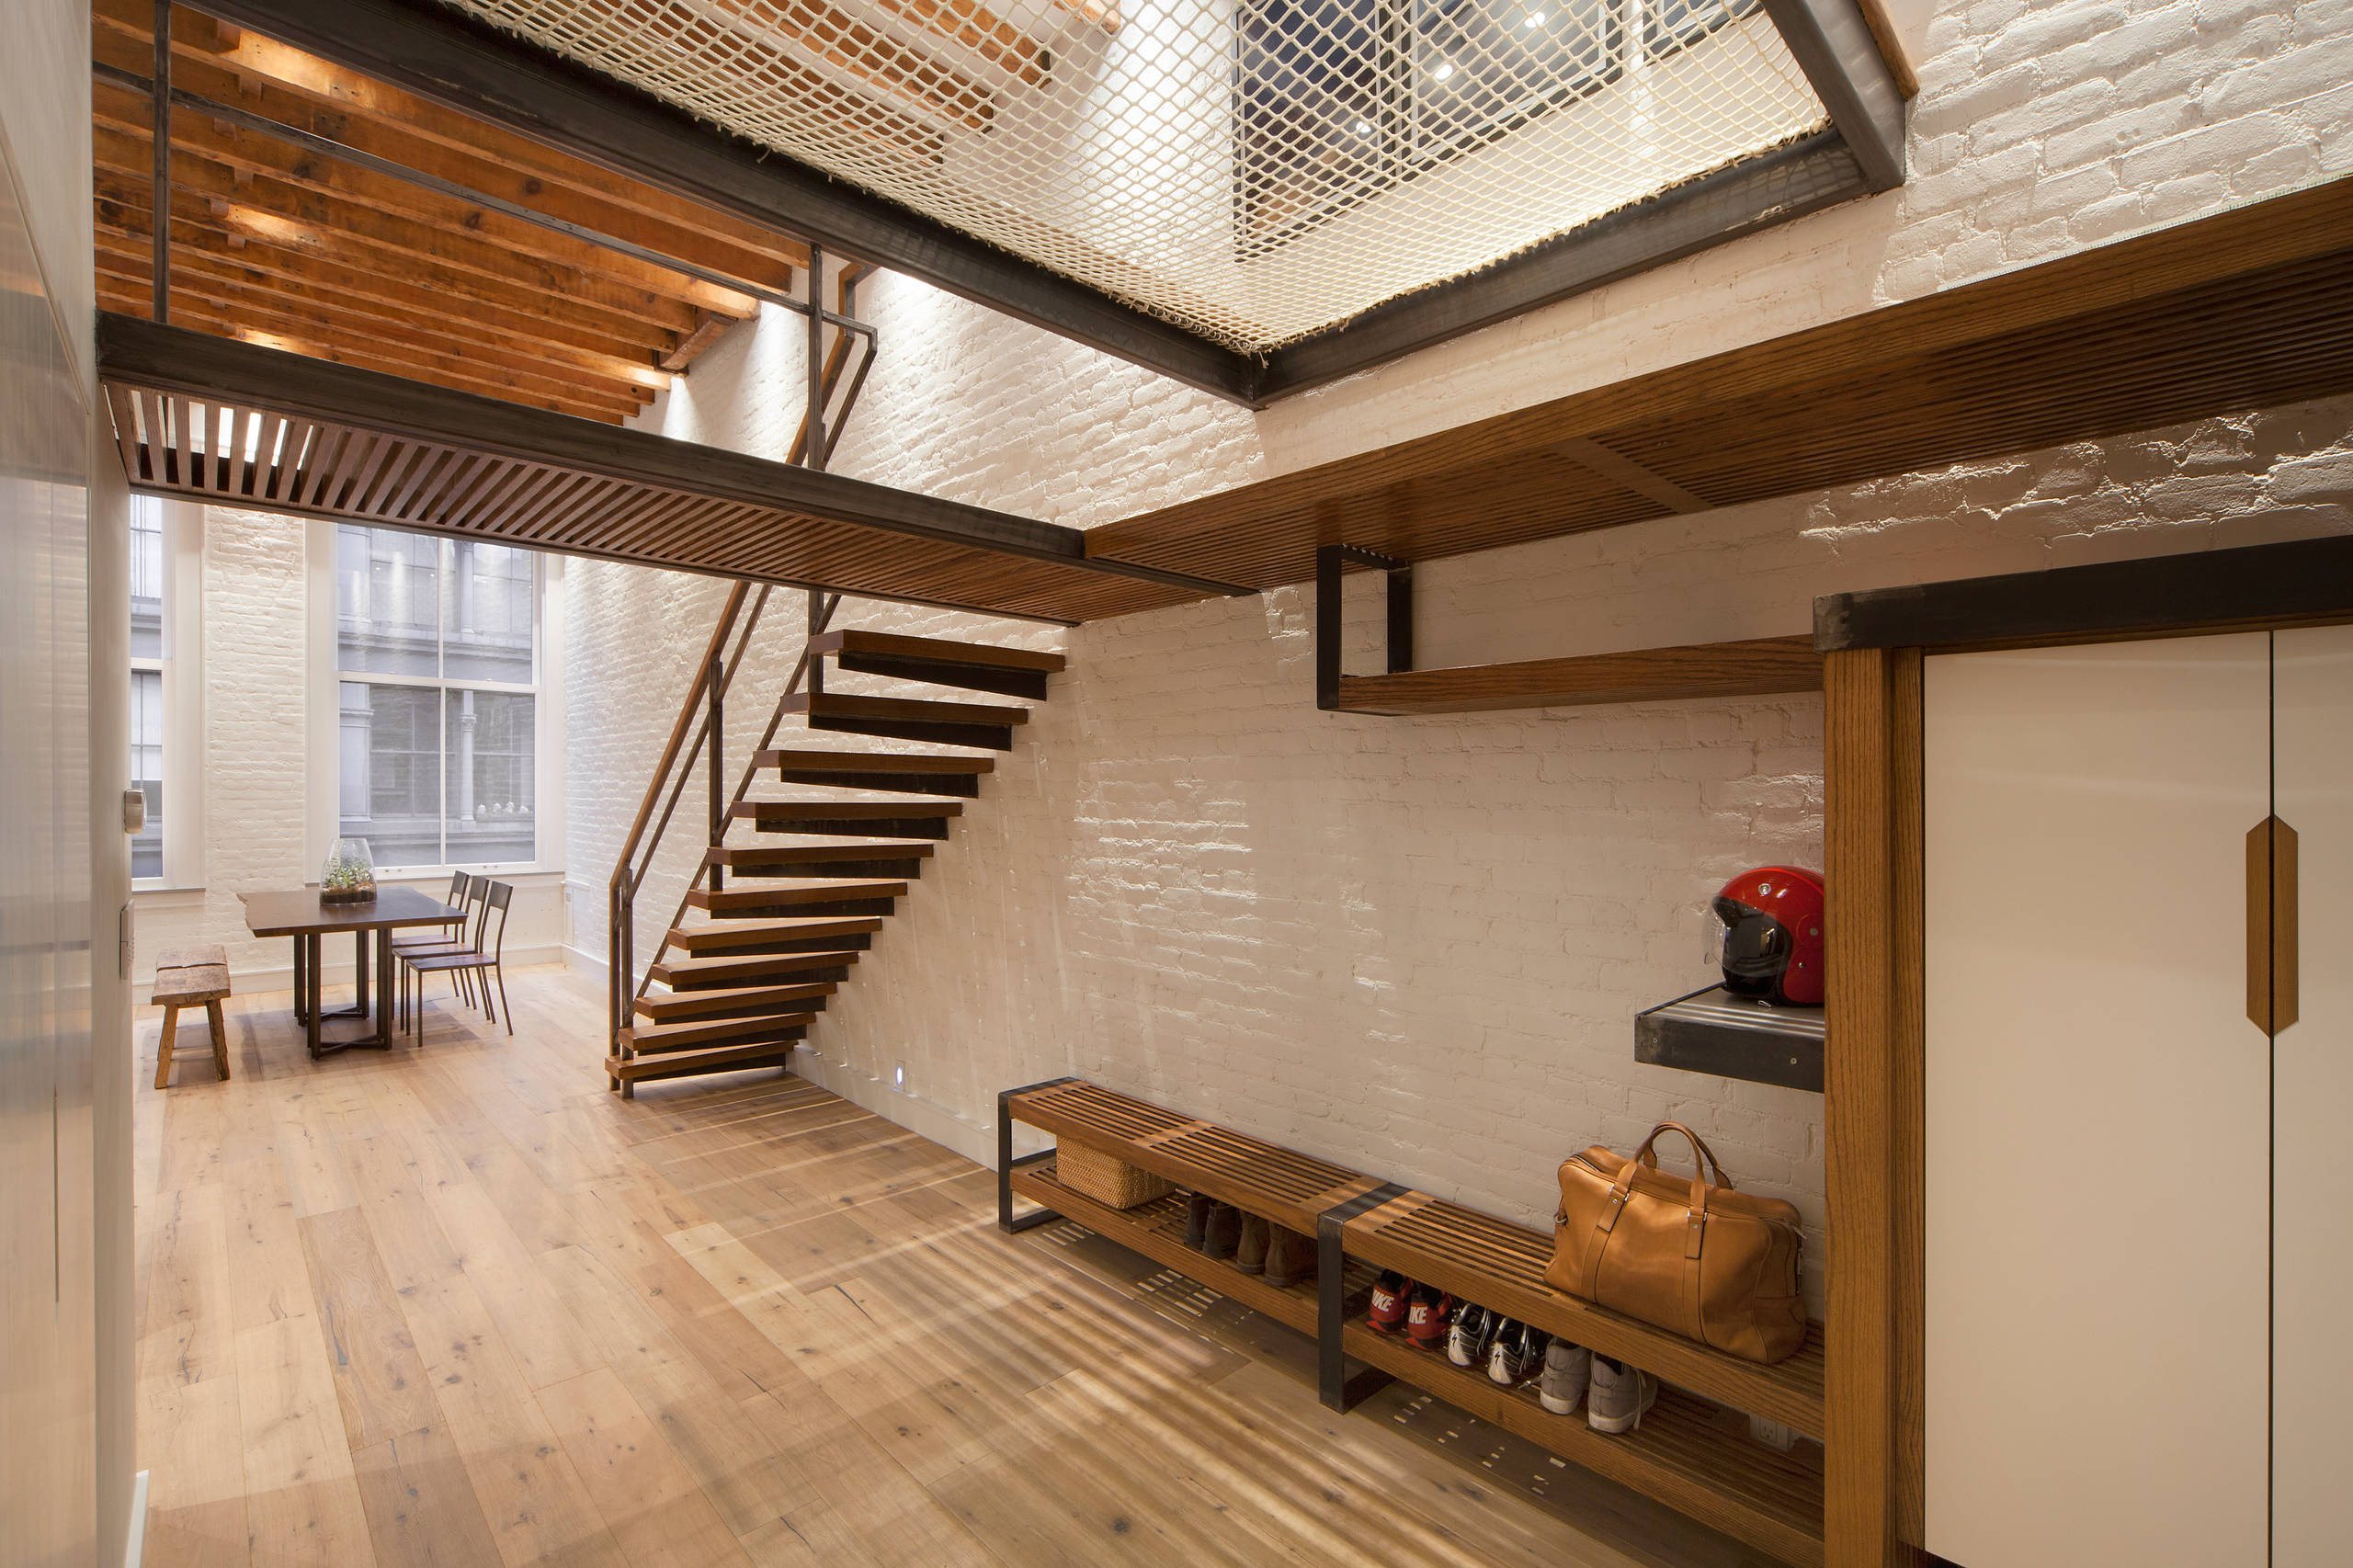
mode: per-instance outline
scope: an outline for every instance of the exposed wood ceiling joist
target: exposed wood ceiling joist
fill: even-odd
[[[1575,460],[1573,442],[1588,441],[1709,506],[1723,506],[2353,391],[2353,177],[2340,180],[1706,358],[1110,524],[1089,532],[1089,551],[1264,588],[1310,579],[1317,544],[1344,542],[1414,562],[1663,517],[1684,508],[1634,485],[1631,474]]]
[[[794,301],[804,290],[809,251],[800,240],[550,149],[188,7],[173,7],[170,234],[175,267],[165,304],[186,325],[612,424],[639,410],[728,324],[756,313],[761,298]],[[154,278],[153,6],[147,0],[94,0],[93,142],[98,283],[107,308],[151,315]]]

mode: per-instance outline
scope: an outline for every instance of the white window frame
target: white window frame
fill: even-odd
[[[449,689],[448,680],[338,670],[335,565],[337,523],[315,518],[307,526],[308,649],[306,866],[322,865],[340,826],[341,687],[346,680]],[[489,681],[458,683],[477,690],[529,693],[534,696],[535,860],[528,862],[489,862],[383,868],[393,881],[445,881],[454,870],[498,871],[510,877],[562,871],[564,838],[563,761],[565,754],[562,604],[564,556],[535,551],[540,568],[534,604],[534,645],[539,679],[535,687]]]
[[[161,509],[163,552],[161,658],[131,658],[131,669],[158,673],[163,708],[162,875],[132,880],[134,892],[202,889],[204,882],[203,787],[206,757],[203,626],[204,508],[174,500],[146,499]]]

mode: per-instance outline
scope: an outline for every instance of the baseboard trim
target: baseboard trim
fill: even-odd
[[[600,982],[608,978],[609,973],[608,964],[605,959],[566,944],[562,949],[562,960],[567,968],[596,976]]]
[[[790,1067],[796,1075],[986,1167],[995,1166],[994,1127],[976,1126],[934,1102],[897,1091],[881,1078],[828,1059],[804,1044],[795,1049]]]
[[[129,1529],[125,1547],[124,1568],[142,1568],[150,1483],[150,1471],[141,1470],[135,1473],[131,1494]]]

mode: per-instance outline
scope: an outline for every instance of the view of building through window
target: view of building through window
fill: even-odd
[[[1755,12],[1759,0],[1242,0],[1237,12],[1235,194],[1241,254],[1250,257],[1438,165],[1499,140],[1529,121],[1620,82],[1628,69],[1660,60]]]
[[[473,540],[448,540],[383,529],[342,526],[337,528],[335,562],[340,726],[339,834],[367,839],[380,868],[521,864],[537,859],[536,801],[538,558],[531,552]]]
[[[157,880],[164,875],[163,817],[164,739],[163,701],[164,604],[166,562],[164,529],[164,503],[152,497],[133,496],[131,502],[130,618],[131,638],[131,787],[142,790],[146,800],[146,828],[131,839],[132,877]]]

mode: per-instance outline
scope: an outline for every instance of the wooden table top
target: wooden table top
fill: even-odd
[[[258,937],[369,930],[449,923],[464,917],[461,911],[415,889],[402,887],[381,887],[373,902],[323,904],[315,889],[244,894],[244,915],[250,932]]]

